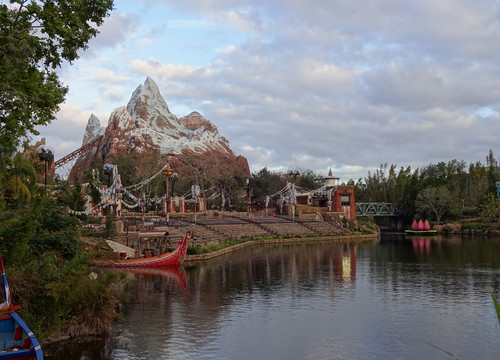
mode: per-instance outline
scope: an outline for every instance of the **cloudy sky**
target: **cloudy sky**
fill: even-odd
[[[59,70],[61,81],[71,89],[54,123],[39,130],[54,149],[57,159],[80,147],[86,124],[92,112],[106,125],[112,110],[127,103],[133,91],[149,76],[155,80],[171,111],[179,117],[198,111],[217,126],[220,133],[228,139],[233,150],[248,159],[252,173],[263,168],[286,171],[293,168],[309,169],[326,174],[330,169],[343,180],[364,178],[384,163],[416,167],[453,159],[484,162],[490,148],[499,159],[500,115],[500,2],[496,0],[367,0],[360,2],[349,0],[115,0],[115,9],[79,60]]]

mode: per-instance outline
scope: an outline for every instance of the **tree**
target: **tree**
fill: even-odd
[[[453,200],[451,195],[448,189],[444,185],[439,187],[431,187],[424,189],[418,193],[417,197],[415,201],[415,205],[418,212],[425,213],[429,212],[434,214],[436,218],[437,223],[439,224],[442,216],[448,211]]]
[[[319,188],[324,185],[324,177],[319,174],[314,173],[312,170],[308,169],[304,170],[304,169],[300,170],[299,171],[300,175],[297,180],[297,185],[302,188],[310,190],[314,190]]]
[[[10,5],[0,4],[0,145],[0,155],[11,155],[22,141],[27,141],[31,134],[37,135],[36,126],[49,124],[54,119],[60,105],[64,100],[67,90],[60,82],[54,70],[65,61],[71,62],[78,58],[78,51],[87,48],[88,41],[99,33],[97,29],[112,10],[113,0],[57,0],[47,1],[25,0],[10,0]]]
[[[254,198],[257,203],[265,204],[266,196],[271,196],[277,193],[285,187],[286,181],[283,175],[275,172],[270,171],[265,167],[258,172],[252,174],[252,184],[253,194]]]
[[[500,214],[500,202],[497,198],[493,193],[489,193],[484,195],[481,202],[480,209],[480,216],[483,221],[489,222],[493,222],[497,220]]]
[[[36,183],[36,172],[29,162],[22,154],[18,153],[13,159],[0,157],[0,205],[5,204],[15,206],[19,206],[23,203],[27,203],[31,198],[31,187]]]
[[[490,149],[488,154],[486,158],[486,164],[488,168],[488,191],[491,192],[495,192],[496,190],[497,169],[498,163],[494,156],[493,151]]]

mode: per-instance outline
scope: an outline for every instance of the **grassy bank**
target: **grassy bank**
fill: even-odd
[[[290,236],[285,237],[281,236],[270,236],[255,238],[243,238],[239,241],[229,241],[219,245],[220,246],[212,245],[207,247],[197,246],[188,247],[188,254],[185,259],[184,264],[189,265],[202,261],[208,260],[227,254],[231,253],[250,246],[269,244],[279,244],[303,242],[332,241],[344,242],[351,241],[375,241],[379,239],[379,235],[375,233],[370,234],[352,233],[347,235],[340,235],[324,236],[318,235],[294,237]]]

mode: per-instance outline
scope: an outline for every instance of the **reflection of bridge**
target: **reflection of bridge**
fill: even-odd
[[[398,216],[396,205],[389,203],[377,202],[379,203],[356,203],[356,217],[365,216]]]

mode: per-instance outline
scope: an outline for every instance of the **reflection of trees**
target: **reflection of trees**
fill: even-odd
[[[206,343],[206,336],[215,332],[221,321],[220,315],[226,312],[228,307],[243,296],[249,300],[254,293],[261,301],[258,306],[265,306],[266,301],[274,292],[285,291],[293,297],[306,297],[318,289],[329,286],[331,295],[335,294],[335,288],[347,286],[355,281],[356,271],[357,244],[353,243],[342,244],[330,242],[326,243],[293,244],[255,247],[212,262],[187,270],[188,290],[180,292],[176,282],[157,275],[134,275],[137,279],[129,285],[129,294],[137,298],[136,303],[127,315],[127,321],[132,322],[139,334],[148,333],[152,327],[165,327],[169,324],[175,322],[177,331],[181,328],[191,333],[195,343],[199,340],[201,346]],[[147,348],[150,340],[141,338],[141,348]],[[145,316],[155,318],[149,324],[143,320]],[[176,335],[168,332],[167,337]],[[157,326],[158,319],[162,319]]]
[[[330,243],[316,244],[298,244],[255,247],[230,256],[217,262],[200,266],[188,272],[190,295],[188,308],[190,318],[198,319],[196,331],[203,333],[210,330],[219,321],[218,314],[234,302],[236,298],[253,293],[258,295],[265,302],[274,292],[283,291],[289,292],[293,296],[305,297],[311,292],[326,285],[331,287],[331,293],[335,294],[334,287],[355,281],[356,268],[357,245],[353,243],[346,244]]]
[[[382,241],[379,246],[369,248],[370,270],[368,271],[371,281],[379,284],[378,288],[382,289],[391,287],[390,293],[407,293],[413,291],[425,291],[430,295],[437,297],[448,297],[450,293],[460,297],[470,292],[472,287],[478,294],[484,293],[489,287],[498,288],[499,284],[492,274],[492,270],[497,268],[500,261],[500,239],[493,239],[485,237],[466,238],[458,235],[451,235],[444,237],[439,236],[415,244],[411,239],[394,241]]]
[[[131,282],[126,285],[125,295],[130,303],[124,308],[125,317],[129,324],[124,327],[128,329],[134,329],[134,333],[128,333],[124,336],[116,337],[110,336],[109,347],[106,351],[111,351],[115,348],[130,349],[132,353],[148,353],[155,359],[155,351],[159,351],[158,345],[169,339],[173,335],[172,328],[177,313],[176,306],[171,300],[187,293],[185,268],[128,269],[118,270],[126,273]],[[160,333],[163,339],[157,339]],[[121,341],[125,343],[117,343]]]

